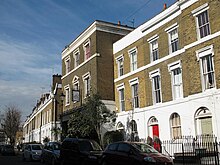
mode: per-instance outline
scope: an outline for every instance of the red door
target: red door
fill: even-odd
[[[154,125],[152,126],[153,132],[153,140],[155,137],[155,135],[158,139],[159,137],[159,126],[158,125]],[[154,148],[158,151],[160,152],[160,143],[159,145],[158,141],[154,141]]]
[[[152,126],[153,132],[153,138],[155,136],[159,137],[159,129],[158,125],[154,125]]]

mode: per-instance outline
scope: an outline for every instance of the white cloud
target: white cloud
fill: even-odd
[[[0,89],[1,93],[0,98],[0,105],[3,106],[9,104],[18,105],[23,110],[23,115],[27,115],[31,112],[37,101],[40,97],[42,93],[49,92],[50,88],[52,76],[52,69],[54,66],[55,74],[59,69],[60,71],[61,61],[57,61],[57,56],[54,56],[55,59],[49,59],[54,57],[50,55],[48,59],[47,55],[51,52],[46,52],[39,47],[30,43],[27,43],[10,40],[9,39],[3,40],[0,35],[0,58],[1,56],[0,65]],[[50,61],[56,61],[58,62],[54,64]]]

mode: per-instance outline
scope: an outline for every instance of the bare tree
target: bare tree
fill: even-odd
[[[16,139],[16,134],[19,129],[19,127],[21,123],[21,112],[18,107],[17,107],[13,105],[9,105],[11,106],[6,106],[5,112],[3,120],[2,125],[4,131],[7,136],[7,138],[9,138],[11,144],[14,144]]]

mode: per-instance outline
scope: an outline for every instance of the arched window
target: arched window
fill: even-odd
[[[154,117],[151,117],[148,123],[149,126],[153,125],[158,124],[158,119],[157,121],[156,117],[152,116]]]
[[[181,129],[181,122],[180,117],[177,113],[173,113],[170,118],[171,130],[172,135],[171,135],[173,139],[174,139],[178,138],[182,136]]]
[[[196,134],[199,135],[209,135],[213,134],[212,119],[212,114],[210,110],[208,108],[204,107],[201,107],[196,111],[195,116],[195,120]]]
[[[131,132],[133,133],[137,133],[137,125],[135,120],[131,120],[130,124]]]
[[[124,130],[124,125],[120,122],[118,122],[116,128],[118,130]]]

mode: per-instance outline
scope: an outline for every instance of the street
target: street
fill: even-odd
[[[29,162],[28,161],[26,162],[22,161],[22,159],[21,154],[16,154],[16,156],[2,156],[0,153],[0,165],[42,165],[39,161]]]

